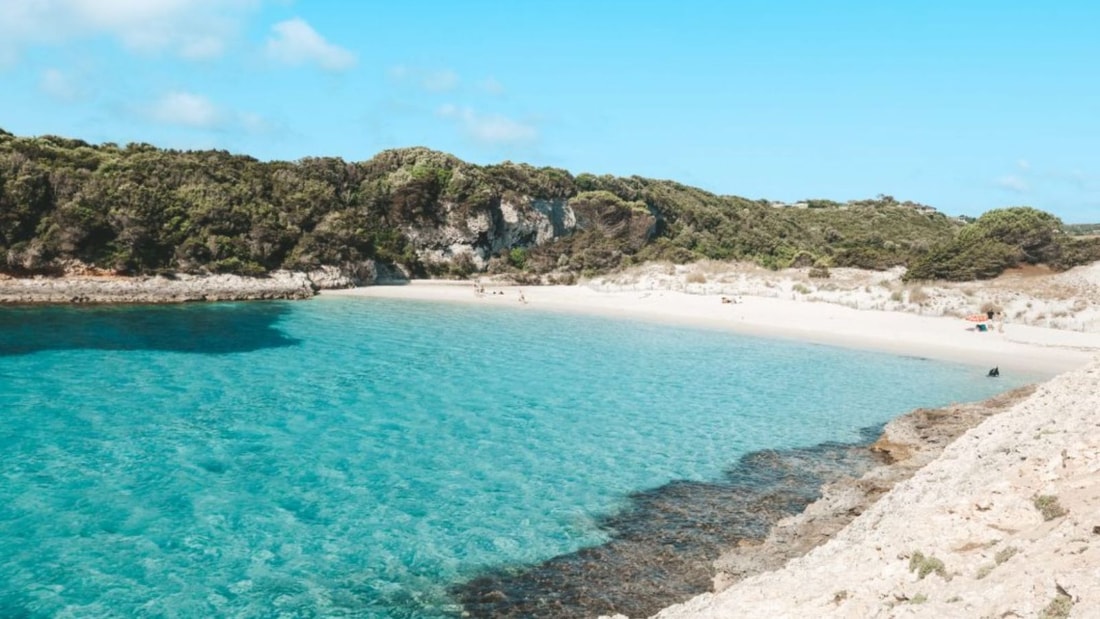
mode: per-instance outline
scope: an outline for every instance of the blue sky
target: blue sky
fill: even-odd
[[[1100,2],[928,1],[919,3],[758,1],[492,1],[180,0],[1,0],[0,9],[0,127],[19,135],[55,134],[98,142],[145,142],[171,148],[218,148],[272,160],[328,155],[361,161],[386,148],[423,145],[481,164],[510,160],[587,172],[669,178],[724,194],[792,201],[805,198],[854,199],[886,194],[930,204],[949,214],[978,214],[990,208],[1025,204],[1051,211],[1069,222],[1100,222]]]

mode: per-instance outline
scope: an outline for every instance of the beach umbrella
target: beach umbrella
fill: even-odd
[[[989,320],[988,316],[985,314],[973,314],[965,317],[965,320],[973,322],[985,322]]]

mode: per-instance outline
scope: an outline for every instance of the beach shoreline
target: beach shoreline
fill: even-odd
[[[1029,617],[1051,603],[1096,608],[1093,558],[1100,549],[1081,541],[1100,532],[1088,515],[1100,500],[1100,461],[1095,454],[1100,434],[1088,419],[1100,396],[1100,334],[1009,323],[1001,333],[972,331],[960,318],[852,308],[827,303],[746,295],[723,303],[723,295],[691,294],[679,291],[598,291],[583,287],[530,287],[487,285],[482,295],[471,282],[413,282],[408,285],[326,291],[321,296],[475,304],[528,311],[566,312],[682,325],[906,355],[1041,374],[1052,378],[1038,386],[1006,393],[982,403],[913,411],[892,421],[874,446],[895,461],[856,479],[829,486],[799,515],[777,523],[760,546],[732,548],[715,562],[713,590],[661,610],[656,616],[669,619],[739,616],[946,616],[958,611],[974,617],[1023,610]],[[913,565],[930,557],[949,566],[926,579]],[[1071,515],[1045,516],[1038,507],[1043,496],[1061,509],[1060,496]],[[1005,474],[1004,467],[1019,467],[1019,477]],[[1018,554],[1013,568],[997,569]]]
[[[565,313],[675,325],[932,359],[969,365],[982,372],[989,367],[1031,376],[1057,377],[1050,384],[1073,387],[1072,374],[1100,371],[1088,365],[1100,355],[1100,333],[1009,322],[1000,330],[981,332],[957,316],[927,315],[901,310],[859,309],[847,304],[796,295],[733,294],[706,290],[610,287],[598,282],[569,286],[523,286],[485,281],[415,280],[406,284],[322,290],[314,303],[332,299],[390,299],[467,305],[513,311]],[[714,591],[662,611],[661,617],[729,616],[730,609],[751,602],[771,616],[799,616],[802,606],[770,607],[766,597],[788,595],[815,608],[814,612],[835,611],[841,616],[856,605],[867,612],[875,611],[875,599],[886,595],[871,585],[851,584],[842,599],[829,608],[820,589],[812,600],[797,591],[782,572],[787,566],[812,565],[821,574],[841,570],[837,565],[810,562],[800,557],[840,555],[833,540],[844,539],[842,546],[853,547],[872,539],[872,544],[887,544],[858,526],[867,512],[884,523],[891,520],[876,503],[919,484],[924,498],[936,493],[934,481],[920,479],[924,465],[940,465],[939,479],[969,475],[971,470],[941,464],[942,458],[934,459],[947,446],[935,424],[918,410],[899,417],[889,425],[908,425],[911,436],[898,442],[886,431],[876,445],[884,451],[922,451],[926,455],[893,468],[888,481],[882,471],[831,487],[801,514],[774,526],[780,553],[769,554],[767,541],[758,549],[735,548],[715,562]],[[141,303],[314,297],[316,286],[303,274],[291,274],[273,279],[230,276],[159,278],[67,278],[63,280],[6,280],[10,286],[46,286],[46,300],[38,296],[27,303]],[[999,431],[998,437],[1013,433],[1013,449],[1027,448],[1041,462],[1068,462],[1063,444],[1052,445],[1045,437],[1055,431],[1031,426]],[[999,499],[980,489],[961,497],[948,513],[965,512],[969,500],[984,518]],[[903,596],[931,595],[892,571],[887,585]],[[1073,397],[1042,385],[1038,397],[1073,412]],[[923,539],[912,538],[911,544],[937,548],[942,556],[954,551],[934,541],[943,532],[925,525]],[[1089,462],[1078,444],[1099,445],[1096,431],[1076,433],[1076,443],[1066,442],[1075,458]],[[985,544],[1002,543],[1003,547],[1034,549],[1039,545],[1006,533]],[[924,512],[912,508],[905,519],[944,519],[934,505]],[[101,296],[70,298],[76,286],[88,285]],[[152,286],[156,300],[134,295],[132,285]],[[964,437],[979,433],[994,418],[982,418],[968,426],[983,422]],[[1031,525],[1013,504],[1012,523]],[[939,410],[951,418],[962,409],[958,405]],[[966,550],[951,555],[957,564],[968,559]],[[1015,408],[1038,407],[1033,396]],[[1046,491],[1046,486],[1032,482],[1027,492]],[[1057,406],[1043,420],[1053,427]],[[974,449],[990,453],[986,445],[976,441]],[[934,608],[951,611],[949,599]],[[794,582],[804,582],[808,576],[804,569]],[[1074,528],[1087,528],[1088,522],[1074,521]],[[854,525],[865,537],[846,532]],[[969,593],[955,586],[959,599]],[[799,527],[811,520],[809,533]],[[922,449],[939,441],[938,449]],[[995,418],[1012,416],[1000,410]],[[1077,410],[1075,423],[1085,416]],[[1040,481],[1052,481],[1049,472]],[[895,554],[910,552],[900,547]]]
[[[1005,324],[1002,332],[977,332],[970,323],[953,317],[915,315],[907,312],[853,309],[839,304],[744,295],[736,298],[718,294],[696,294],[667,290],[641,291],[597,291],[583,285],[530,287],[492,284],[485,286],[485,294],[475,293],[475,283],[440,280],[415,280],[406,285],[368,287],[321,291],[321,297],[380,298],[470,304],[559,313],[574,313],[721,330],[767,338],[775,338],[889,353],[1041,375],[1048,377],[1083,366],[1100,351],[1100,333],[1086,333],[1021,324]]]

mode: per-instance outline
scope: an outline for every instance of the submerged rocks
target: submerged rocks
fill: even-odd
[[[484,574],[452,591],[470,617],[579,617],[616,613],[647,617],[668,605],[709,589],[714,575],[713,561],[729,546],[763,538],[773,523],[798,512],[817,497],[822,485],[853,473],[860,474],[880,461],[863,446],[829,443],[806,449],[774,450],[749,453],[728,471],[724,479],[713,482],[677,481],[630,496],[630,508],[604,519],[600,526],[610,534],[611,540],[603,545],[586,548],[522,569],[507,568]]]
[[[1006,410],[1032,393],[1035,387],[1024,387],[982,402],[937,409],[918,409],[889,423],[875,443],[851,444],[829,443],[806,449],[760,451],[744,456],[722,480],[709,483],[680,481],[631,496],[631,508],[600,523],[612,538],[608,543],[553,558],[538,565],[490,571],[452,590],[468,617],[514,617],[649,616],[668,606],[704,592],[723,589],[747,577],[778,568],[828,541],[899,483],[937,457],[949,443],[990,416]]]
[[[716,571],[713,589],[720,591],[749,576],[780,568],[789,560],[803,555],[825,542],[849,524],[898,483],[911,477],[920,469],[939,456],[951,442],[992,415],[1004,412],[1033,393],[1037,387],[1033,385],[1019,388],[980,402],[961,404],[939,409],[918,409],[891,421],[885,427],[880,438],[870,446],[870,451],[883,456],[887,462],[868,471],[861,477],[849,477],[835,481],[824,488],[822,496],[801,513],[776,523],[763,543],[743,545],[728,551],[715,562]]]

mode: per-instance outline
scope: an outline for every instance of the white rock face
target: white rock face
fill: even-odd
[[[722,617],[1038,617],[1051,603],[1072,604],[1072,617],[1100,617],[1100,416],[1100,362],[1100,358],[1086,367],[1055,378],[1007,412],[990,418],[947,447],[942,456],[897,486],[830,541],[781,569],[747,579],[720,593],[703,595],[658,613],[659,619]],[[915,553],[942,563],[942,574],[933,571],[922,578],[910,567]]]
[[[402,270],[373,260],[367,260],[357,263],[348,263],[337,267],[326,265],[305,275],[316,290],[327,290],[350,288],[367,285],[399,283],[408,281],[410,274]]]
[[[462,255],[469,256],[476,268],[483,268],[491,257],[513,247],[526,247],[540,245],[571,233],[577,228],[577,217],[566,199],[558,200],[502,201],[485,209],[476,210],[460,218],[456,213],[456,204],[444,205],[445,221],[431,226],[409,226],[403,231],[417,248],[418,258],[427,263],[447,263]]]

